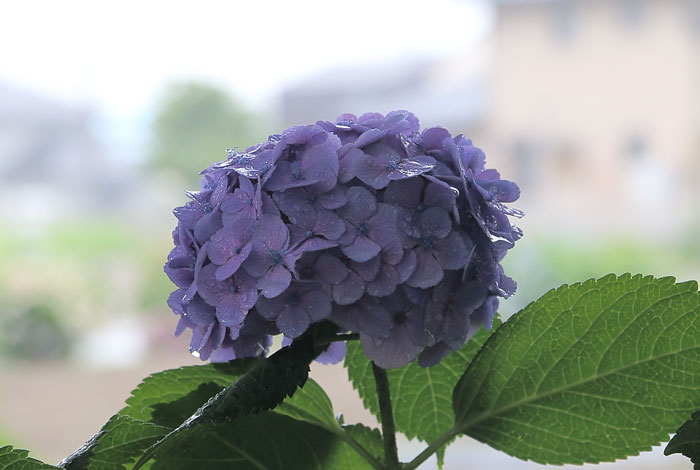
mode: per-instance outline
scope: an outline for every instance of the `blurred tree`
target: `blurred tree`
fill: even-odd
[[[174,170],[184,178],[185,182],[196,187],[199,182],[198,173],[213,162],[223,160],[227,157],[226,149],[233,147],[244,148],[260,141],[257,119],[224,91],[212,85],[191,82],[172,85],[168,90],[157,111],[153,131],[153,148],[149,160],[149,164],[158,168]]]

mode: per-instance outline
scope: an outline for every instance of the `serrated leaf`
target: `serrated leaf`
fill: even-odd
[[[0,470],[61,470],[56,467],[47,464],[28,456],[29,452],[27,450],[15,449],[11,446],[2,446],[0,449]]]
[[[260,360],[257,365],[233,383],[211,398],[178,427],[148,449],[135,465],[135,470],[141,467],[158,453],[167,444],[184,443],[183,439],[188,435],[185,430],[211,423],[228,421],[270,410],[283,402],[285,398],[294,394],[298,387],[304,384],[308,378],[310,362],[328,346],[315,346],[315,336],[319,334],[335,334],[337,327],[329,323],[320,323],[314,325],[288,347],[283,348],[264,360]]]
[[[112,450],[111,457],[120,456],[116,466],[111,468],[120,469],[133,458],[138,456],[158,439],[151,438],[157,433],[160,439],[194,413],[203,403],[254,366],[257,360],[235,360],[225,364],[212,364],[197,366],[187,366],[176,369],[166,370],[147,377],[131,394],[126,407],[108,421],[101,430],[75,452],[59,463],[60,467],[71,470],[101,469],[106,458],[102,457],[99,464],[93,464],[93,459],[104,440],[113,443],[140,435],[149,437]]]
[[[338,425],[335,419],[331,400],[322,388],[313,379],[309,378],[304,385],[296,391],[292,397],[288,398],[281,404],[275,408],[275,412],[281,414],[286,415],[298,420],[309,422],[313,424],[320,424],[337,427]]]
[[[171,443],[164,444],[163,451],[157,454],[152,470],[190,470],[194,468],[205,468],[209,470],[225,469],[248,470],[366,470],[373,469],[353,449],[334,434],[314,425],[272,412],[263,412],[253,416],[241,417],[233,421],[216,423],[211,422],[183,430],[183,440],[189,444],[185,447]]]
[[[681,453],[690,459],[694,466],[694,470],[700,470],[700,412],[695,412],[692,416],[690,420],[686,421],[677,431],[675,436],[670,441],[665,449],[664,454],[669,455],[677,453]]]
[[[451,353],[435,366],[424,368],[414,362],[400,368],[387,370],[396,430],[406,435],[409,439],[416,438],[425,441],[431,441],[450,428],[454,422],[452,407],[452,395],[454,387],[477,352],[501,322],[495,317],[492,331],[486,331],[482,328],[458,351]],[[368,410],[380,419],[379,409],[371,363],[358,343],[349,343],[345,363],[349,377]]]
[[[115,415],[104,427],[104,433],[94,448],[87,468],[98,470],[121,470],[124,464],[134,461],[137,456],[160,438],[169,432],[169,428],[141,421],[125,415]]]
[[[496,331],[472,362],[455,389],[454,398],[456,429],[516,457],[549,464],[575,464],[609,461],[637,454],[666,439],[690,413],[700,407],[700,296],[695,282],[676,284],[672,278],[610,276],[552,290],[514,316]]]
[[[346,433],[379,461],[383,460],[384,456],[384,446],[382,437],[380,431],[377,429],[368,427],[361,424],[354,424],[352,425],[346,425],[342,427]]]
[[[220,364],[212,364],[193,366],[187,366],[176,369],[167,370],[151,375],[143,380],[136,389],[131,392],[131,397],[126,400],[127,406],[118,413],[145,421],[151,420],[153,412],[153,407],[173,402],[189,395],[204,383],[217,384],[219,388],[195,407],[194,411],[209,398],[257,365],[258,359],[243,359]]]

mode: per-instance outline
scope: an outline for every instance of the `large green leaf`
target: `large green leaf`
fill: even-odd
[[[115,415],[103,428],[103,433],[92,450],[87,468],[99,470],[121,470],[126,463],[130,463],[147,448],[168,432],[169,428],[138,420],[125,415]]]
[[[695,470],[700,470],[700,412],[697,412],[692,415],[691,419],[687,421],[678,429],[676,434],[671,440],[664,451],[665,455],[669,455],[677,453],[681,453],[692,460]]]
[[[58,467],[51,466],[28,456],[29,452],[21,449],[15,449],[11,446],[2,446],[0,449],[0,470],[59,470]]]
[[[146,451],[135,465],[135,469],[140,468],[164,448],[171,448],[178,444],[189,448],[187,429],[204,425],[208,423],[224,422],[255,414],[275,408],[305,383],[308,377],[310,362],[328,346],[316,346],[316,336],[336,335],[337,326],[326,322],[314,325],[287,347],[283,348],[264,360],[259,361],[256,366],[243,375],[233,383],[212,397],[175,429],[153,445]]]
[[[552,290],[514,316],[496,331],[473,361],[454,391],[455,431],[467,434],[516,457],[551,464],[610,461],[639,453],[664,440],[700,405],[700,298],[695,281],[676,285],[673,278],[610,276]]]
[[[180,424],[189,417],[206,401],[255,365],[256,360],[242,360],[221,364],[212,364],[197,366],[189,366],[163,371],[147,377],[131,394],[126,407],[108,421],[103,428],[79,449],[61,462],[60,466],[68,470],[78,470],[111,468],[120,469],[140,455],[146,449]]]
[[[193,412],[200,407],[206,400],[220,391],[256,365],[258,361],[253,359],[231,361],[230,363],[189,366],[164,371],[151,375],[143,380],[136,389],[131,392],[131,397],[126,400],[127,406],[121,410],[119,414],[146,421],[152,418],[154,407],[161,407],[165,404],[174,402],[188,396],[194,392],[203,384],[212,384],[209,389],[215,391],[194,407]]]
[[[209,422],[185,429],[180,434],[189,445],[183,447],[174,441],[167,441],[156,455],[152,470],[190,470],[194,468],[247,470],[367,470],[373,469],[351,447],[334,434],[320,427],[272,412],[263,412],[253,416],[245,416],[229,422]]]
[[[320,386],[313,379],[309,378],[302,388],[298,389],[293,396],[288,398],[274,410],[275,412],[289,416],[298,420],[305,421],[315,424],[327,426],[340,427],[335,419],[332,404],[330,399]]]
[[[404,434],[409,438],[416,438],[426,441],[431,441],[451,427],[454,422],[452,407],[452,395],[454,387],[473,358],[491,334],[482,328],[460,350],[450,354],[435,366],[424,368],[414,362],[400,368],[387,370],[395,422],[396,430]],[[348,350],[345,362],[350,379],[368,409],[379,419],[380,415],[371,363],[356,341],[348,344]],[[496,317],[491,332],[501,323]]]

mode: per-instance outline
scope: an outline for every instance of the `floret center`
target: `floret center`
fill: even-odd
[[[271,262],[276,265],[281,263],[283,259],[283,251],[273,251],[271,250],[269,254]]]
[[[358,224],[357,223],[356,228],[357,234],[365,236],[367,235],[369,231],[369,227],[367,223],[366,222],[362,222]]]
[[[434,237],[430,235],[426,236],[421,239],[421,247],[426,250],[431,250],[435,247],[436,241]]]

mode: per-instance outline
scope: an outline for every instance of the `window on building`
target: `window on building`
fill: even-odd
[[[515,140],[512,146],[512,150],[513,166],[515,170],[515,179],[521,188],[532,188],[535,182],[536,173],[535,154],[533,143],[526,139],[520,138]]]
[[[552,3],[552,9],[553,31],[556,38],[562,42],[567,42],[573,39],[576,31],[576,14],[574,2],[570,1],[557,1]]]
[[[642,24],[645,20],[648,7],[647,0],[622,0],[619,4],[621,19],[626,26],[631,27],[636,27]]]

